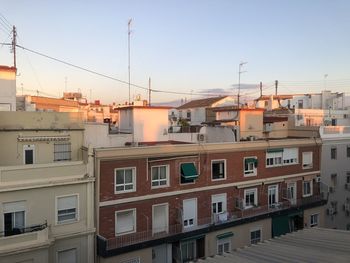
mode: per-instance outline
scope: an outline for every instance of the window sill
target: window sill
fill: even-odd
[[[136,190],[130,190],[126,191],[115,191],[114,194],[119,195],[117,194],[122,194],[136,192]]]
[[[65,225],[73,224],[79,222],[79,220],[77,219],[72,220],[74,219],[70,220],[62,221],[58,222],[60,221],[56,221],[56,226]]]
[[[221,181],[226,180],[226,177],[222,178],[213,178],[210,180],[215,181]]]
[[[117,237],[120,237],[126,235],[136,233],[136,230],[134,230],[132,231],[120,233],[115,233],[116,238]]]
[[[305,198],[303,197],[308,197],[312,196],[312,192],[311,194],[308,194],[304,195],[303,193],[302,197]]]

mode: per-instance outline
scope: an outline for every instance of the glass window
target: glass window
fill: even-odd
[[[24,159],[23,157],[24,164],[34,164],[35,161],[34,160],[35,156],[34,158],[34,154],[35,146],[33,145],[24,145],[23,147],[23,151]]]
[[[350,146],[348,145],[346,149],[346,154],[349,159],[350,157]]]
[[[136,168],[122,168],[120,169],[115,169],[115,191],[116,193],[121,192],[130,192],[135,191],[135,172]]]
[[[167,186],[168,184],[168,173],[169,169],[167,165],[164,165],[160,166],[156,166],[152,167],[151,172],[152,170],[152,187],[158,187]]]
[[[220,179],[224,179],[226,177],[225,174],[225,160],[214,160],[216,161],[212,161],[212,178],[213,180]]]
[[[276,205],[278,202],[278,187],[277,185],[273,185],[268,187],[268,204],[270,207]]]
[[[122,211],[117,211],[115,214],[115,231],[116,235],[121,235],[136,232],[136,212],[135,208],[130,210]]]
[[[257,205],[257,190],[256,188],[254,189],[250,189],[244,190],[245,199],[244,204],[244,208],[250,208],[256,205]]]
[[[73,195],[71,196],[57,197],[57,222],[59,223],[72,222],[77,220],[78,216],[77,210],[78,206],[78,197],[77,195]]]
[[[311,152],[303,152],[302,155],[302,165],[303,169],[308,169],[313,167],[313,153]]]
[[[224,253],[230,253],[231,251],[231,239],[229,236],[228,238],[224,238],[220,239],[217,240],[217,254],[222,255]]]
[[[62,161],[71,160],[71,143],[55,143],[54,146],[54,161]]]
[[[247,157],[245,158],[244,159],[244,175],[247,176],[255,176],[257,173],[257,166],[258,162],[257,157]]]
[[[258,244],[256,243],[261,242],[261,230],[259,229],[257,230],[255,230],[250,232],[250,236],[251,244]]]
[[[331,159],[337,159],[337,148],[336,147],[332,147],[331,150]]]
[[[313,227],[318,225],[318,216],[320,215],[316,214],[314,214],[310,216],[310,227]]]
[[[191,241],[183,242],[181,243],[182,261],[183,262],[187,262],[192,261],[196,259],[196,240],[189,240]]]
[[[303,181],[303,197],[311,196],[312,194],[312,180],[310,181]]]

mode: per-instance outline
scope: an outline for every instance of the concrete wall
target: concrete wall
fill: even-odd
[[[240,124],[240,138],[246,138],[250,136],[255,136],[258,138],[262,138],[263,136],[262,131],[263,133],[263,112],[261,111],[246,111],[242,110],[241,109],[239,118]]]
[[[140,262],[145,263],[152,263],[152,248],[149,248],[145,249],[141,249],[133,252],[122,254],[118,256],[110,257],[107,258],[99,257],[98,262],[101,263],[111,263],[122,262],[128,260],[134,259],[136,258],[140,258]]]
[[[16,111],[16,69],[7,67],[0,66],[0,111]]]
[[[318,219],[319,221],[317,227],[326,227],[325,222],[325,217],[326,215],[325,210],[325,206],[320,206],[322,207],[316,207],[309,209],[304,210],[304,227],[310,227],[310,219],[311,215],[318,214]]]
[[[328,128],[340,128],[338,129],[333,129],[332,133],[325,134],[322,130],[329,127],[325,127],[321,129],[321,137],[323,142],[322,146],[321,169],[321,179],[323,183],[330,187],[334,187],[335,191],[329,194],[327,208],[331,207],[331,202],[337,201],[337,214],[333,215],[326,215],[325,223],[328,228],[346,229],[348,224],[350,226],[350,218],[343,209],[343,205],[350,199],[350,190],[346,189],[345,188],[347,177],[350,173],[350,159],[347,155],[347,147],[350,147],[350,133],[341,133],[341,127],[330,127]],[[331,159],[331,149],[336,147],[337,155],[337,159]],[[336,181],[332,180],[332,174],[337,174]]]

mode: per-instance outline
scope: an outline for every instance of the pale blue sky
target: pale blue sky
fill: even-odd
[[[324,86],[324,74],[328,74],[326,87],[338,91],[350,91],[350,1],[318,1],[314,0],[302,1],[271,1],[267,0],[247,1],[117,1],[40,1],[0,0],[0,13],[18,28],[19,43],[26,47],[111,76],[127,81],[127,23],[129,18],[133,18],[131,48],[131,67],[132,83],[148,87],[148,77],[152,77],[152,84],[154,89],[184,92],[220,89],[237,93],[231,86],[238,82],[238,64],[242,61],[248,61],[244,68],[247,72],[242,75],[242,83],[257,84],[261,81],[269,88],[275,79],[281,82],[280,93],[301,92],[319,92]],[[65,76],[68,80],[68,91],[80,90],[89,98],[91,89],[93,99],[100,99],[104,102],[120,102],[128,100],[128,89],[126,85],[80,71],[18,49],[18,69],[20,74],[17,86],[23,85],[26,90],[42,90],[50,94],[57,95],[65,90]],[[174,100],[186,96],[180,95],[153,93],[153,101],[157,102]],[[4,46],[0,50],[0,64],[8,65],[12,63],[8,47]],[[0,42],[8,41],[8,37],[4,26],[0,23]],[[140,94],[146,98],[145,91],[132,88],[132,95]],[[243,92],[258,94],[258,88]],[[265,91],[273,93],[273,87]]]

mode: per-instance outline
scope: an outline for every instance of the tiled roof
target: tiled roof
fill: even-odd
[[[264,242],[241,249],[222,255],[217,255],[213,257],[209,257],[203,260],[199,260],[196,262],[207,263],[220,263],[229,262],[252,263],[259,263],[282,262],[286,263],[291,262],[313,262],[324,263],[335,262],[340,263],[350,262],[350,231],[319,228],[310,228],[268,240]]]
[[[204,107],[208,107],[212,105],[212,104],[217,102],[225,98],[227,96],[222,96],[218,97],[214,97],[208,98],[203,99],[193,100],[178,107],[177,109],[184,109],[193,108]]]

